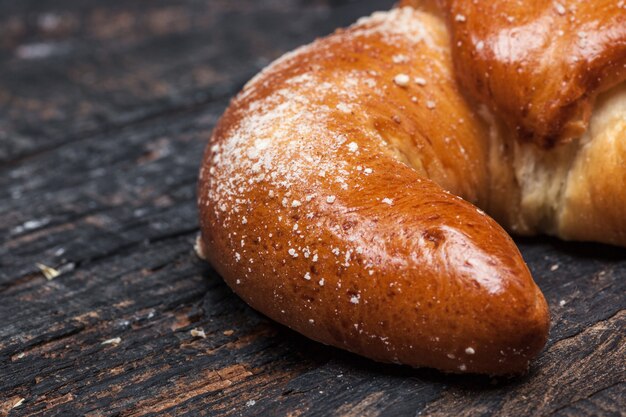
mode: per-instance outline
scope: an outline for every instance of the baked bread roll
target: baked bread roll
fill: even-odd
[[[249,82],[229,106],[213,132],[201,168],[199,186],[200,237],[199,250],[235,292],[256,310],[312,339],[381,361],[436,368],[446,372],[467,372],[497,375],[523,373],[546,342],[549,324],[548,308],[509,234],[477,206],[487,210],[506,227],[521,233],[547,232],[570,238],[594,239],[626,245],[626,224],[613,204],[626,203],[623,142],[626,94],[621,88],[602,97],[584,136],[558,148],[544,149],[531,142],[522,143],[489,106],[465,97],[457,81],[445,18],[434,5],[429,12],[407,7],[376,13],[349,28],[283,56]],[[594,161],[616,173],[611,180],[605,179]]]

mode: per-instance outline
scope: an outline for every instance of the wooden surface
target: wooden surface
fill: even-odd
[[[175,415],[284,415],[411,416],[624,415],[626,390],[626,250],[598,245],[566,243],[544,238],[517,240],[552,309],[552,327],[548,345],[527,376],[512,380],[444,375],[431,370],[381,365],[310,341],[252,311],[231,292],[209,267],[195,257],[192,247],[196,235],[195,182],[201,153],[212,128],[230,98],[250,76],[278,55],[376,9],[386,9],[393,1],[287,0],[106,0],[0,0],[0,415]],[[52,266],[62,274],[48,281],[35,264]],[[191,329],[203,329],[206,338],[192,336]]]

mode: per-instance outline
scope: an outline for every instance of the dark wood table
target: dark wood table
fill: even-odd
[[[200,156],[213,126],[230,99],[250,76],[282,53],[378,9],[388,8],[393,1],[289,0],[1,0],[0,13],[0,415],[120,416],[135,415],[268,415],[417,416],[626,415],[626,250],[601,245],[566,243],[546,238],[518,239],[522,251],[551,306],[552,328],[548,345],[527,376],[511,380],[445,375],[431,370],[383,365],[310,341],[251,310],[231,292],[209,266],[197,259],[192,248],[198,229],[194,192]]]

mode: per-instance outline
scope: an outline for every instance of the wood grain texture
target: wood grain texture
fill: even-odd
[[[197,169],[206,140],[229,98],[251,74],[281,53],[377,9],[388,8],[388,1],[182,1],[60,1],[0,1],[0,415],[122,415],[280,415],[386,416],[390,415],[545,416],[624,415],[626,391],[626,251],[608,246],[566,243],[544,238],[518,240],[522,252],[550,305],[553,323],[548,346],[525,378],[495,381],[469,376],[448,376],[429,370],[382,365],[312,342],[254,312],[238,299],[212,270],[195,257],[192,246],[198,230],[195,197]],[[57,268],[62,274],[47,281],[35,263]],[[207,338],[191,336],[191,329],[203,329]]]

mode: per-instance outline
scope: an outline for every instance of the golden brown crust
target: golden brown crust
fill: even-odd
[[[586,130],[594,101],[598,94],[626,80],[626,3],[613,0],[568,0],[550,1],[540,0],[522,1],[496,0],[487,2],[470,0],[404,0],[400,4],[431,8],[436,1],[447,17],[451,33],[451,43],[458,77],[466,92],[479,102],[486,104],[523,139],[548,147],[580,137]]]
[[[545,343],[549,323],[547,306],[512,240],[494,221],[472,205],[445,190],[485,205],[489,199],[488,159],[490,150],[485,127],[463,99],[454,81],[445,26],[435,17],[406,8],[379,14],[286,56],[251,81],[231,104],[215,129],[203,161],[199,189],[203,252],[226,281],[246,302],[270,317],[318,341],[337,346],[380,361],[432,367],[446,371],[503,374],[523,372]]]

